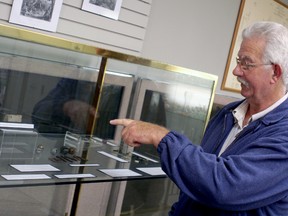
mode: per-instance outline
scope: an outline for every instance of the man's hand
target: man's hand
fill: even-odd
[[[122,131],[122,138],[124,142],[130,146],[134,147],[138,147],[142,144],[152,144],[157,148],[158,145],[162,139],[169,131],[169,130],[161,126],[154,124],[146,122],[133,120],[131,119],[115,119],[110,121],[110,124],[115,125],[119,125],[124,126],[123,130]]]

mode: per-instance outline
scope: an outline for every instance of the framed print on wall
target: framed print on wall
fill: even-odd
[[[83,0],[82,9],[83,10],[87,11],[104,16],[110,18],[117,20],[118,20],[119,15],[121,7],[122,1],[123,0]]]
[[[22,25],[44,30],[55,32],[56,31],[59,18],[63,0],[14,0],[13,3],[10,17],[9,22]]]
[[[220,89],[235,92],[240,92],[241,88],[240,84],[237,80],[237,78],[232,74],[233,70],[236,66],[236,59],[242,40],[241,36],[242,30],[253,23],[257,21],[272,21],[280,23],[284,25],[284,26],[288,26],[288,6],[278,0],[241,0],[241,2],[238,16],[230,50],[221,87]]]

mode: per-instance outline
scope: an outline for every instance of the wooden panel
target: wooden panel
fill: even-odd
[[[0,2],[0,19],[3,20],[8,20],[10,15],[11,6],[8,5]]]
[[[144,38],[145,38],[146,28],[148,24],[149,15],[151,8],[151,1],[132,0],[134,1],[127,0],[123,0],[121,9],[118,20],[115,20],[82,10],[82,0],[64,0],[59,22],[58,27],[58,33],[71,37],[75,37],[82,40],[86,40],[90,43],[99,45],[101,48],[113,50],[135,55],[137,55],[141,52]]]
[[[82,4],[83,0],[82,1],[76,0],[63,0],[63,4],[69,5],[73,6],[77,8],[81,8],[82,6]]]
[[[132,0],[123,0],[122,4],[122,8],[125,8],[130,10],[133,11],[143,14],[148,15],[150,14],[151,4],[151,0],[150,1]],[[82,0],[81,1],[77,0],[64,0],[63,3],[64,4],[72,6],[77,8],[81,8],[82,6]]]
[[[93,46],[104,49],[108,50],[112,50],[118,52],[132,55],[136,56],[140,56],[140,51],[134,50],[130,50],[129,48],[123,47],[117,47],[112,44],[105,44],[95,41],[88,40],[77,37],[75,37],[68,35],[60,34],[56,33],[54,36],[68,40],[77,42]]]
[[[100,29],[106,29],[112,32],[121,34],[137,38],[144,39],[145,31],[145,29],[138,26],[133,25],[129,25],[128,23],[116,21],[117,20],[108,19],[104,17],[100,16],[84,11],[65,5],[63,5],[61,13],[61,18],[62,18],[85,25]]]
[[[152,0],[140,0],[147,3],[152,4]]]
[[[12,5],[13,0],[0,0],[0,2],[1,2]]]
[[[132,1],[130,0],[126,1],[128,0],[123,0],[122,7],[122,8],[126,8],[133,11],[143,14],[148,15],[150,14],[151,4],[148,4],[142,1],[138,1],[134,0]]]
[[[138,13],[131,13],[131,11],[123,9],[122,9],[119,16],[119,20],[135,25],[140,26],[146,28],[147,26],[149,17],[145,15],[142,15]]]
[[[94,44],[100,44],[100,47],[107,49],[107,45],[111,49],[117,51],[121,50],[130,54],[140,53],[142,49],[143,41],[145,37],[146,29],[148,22],[151,4],[144,1],[136,0],[131,1],[129,0],[123,0],[122,6],[118,20],[115,20],[82,10],[82,1],[76,0],[64,0],[59,22],[58,27],[58,33],[73,37],[84,39]]]
[[[147,3],[144,3],[140,1],[136,1],[132,0],[134,1],[129,1],[129,6],[124,0],[123,3],[125,2],[125,7],[122,7],[119,15],[119,19],[117,20],[113,20],[114,22],[119,23],[124,22],[132,24],[138,26],[145,27],[147,26],[151,5],[147,5]],[[81,10],[82,4],[80,4],[79,0],[71,0],[71,2],[66,0],[64,0],[63,6],[74,8],[79,11],[82,11],[82,14],[90,14],[90,16],[102,18],[102,20],[108,20],[112,21],[111,19],[89,12]],[[80,18],[75,16],[76,20]],[[107,29],[110,26],[106,26]]]
[[[103,31],[102,29],[99,29],[88,26],[82,25],[68,20],[60,19],[58,25],[58,31],[56,32],[63,34],[72,36],[77,37],[91,41],[95,41],[99,43],[109,44],[114,46],[119,47],[125,48],[137,51],[141,50],[143,41],[135,38],[127,37],[123,35],[107,31]]]

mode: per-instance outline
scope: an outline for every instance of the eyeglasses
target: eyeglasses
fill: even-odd
[[[241,59],[238,57],[236,57],[236,64],[240,66],[240,69],[244,71],[248,71],[252,68],[265,65],[273,65],[273,63],[258,64],[248,63],[247,63],[245,59]]]

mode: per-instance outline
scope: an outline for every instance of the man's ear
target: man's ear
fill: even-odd
[[[280,79],[281,79],[282,74],[282,70],[280,66],[278,64],[274,64],[273,66],[274,70],[272,79],[275,81],[273,82],[275,82]]]

